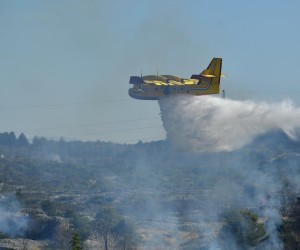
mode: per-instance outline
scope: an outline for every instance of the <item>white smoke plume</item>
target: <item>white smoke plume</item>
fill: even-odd
[[[162,120],[167,133],[167,139],[171,141],[174,145],[178,146],[182,149],[186,149],[198,152],[207,152],[232,151],[240,148],[250,142],[255,137],[271,131],[281,129],[292,139],[297,139],[297,134],[295,130],[300,126],[300,108],[294,107],[291,101],[286,101],[279,103],[273,103],[246,101],[239,101],[209,96],[179,96],[170,98],[164,98],[159,101],[162,115]]]
[[[254,160],[248,150],[241,150],[245,145],[250,144],[258,136],[274,131],[281,130],[293,140],[298,140],[297,130],[300,126],[300,108],[296,107],[289,101],[284,101],[280,103],[268,103],[264,102],[225,100],[217,97],[209,96],[192,97],[188,96],[179,96],[170,98],[165,98],[159,101],[162,119],[167,135],[167,139],[173,148],[181,149],[177,152],[193,152],[199,160],[199,180],[206,188],[215,191],[206,196],[204,192],[201,200],[204,207],[198,207],[201,211],[205,211],[204,216],[198,216],[198,222],[209,225],[215,221],[220,221],[220,215],[228,209],[233,209],[253,208],[259,216],[265,219],[265,228],[269,238],[256,249],[283,249],[283,244],[279,238],[278,227],[282,222],[280,210],[284,204],[279,195],[284,187],[284,177],[296,188],[299,188],[300,170],[296,158],[295,162],[287,160],[282,164],[273,162],[265,152],[259,152],[264,160],[264,165]],[[209,241],[208,249],[241,249],[236,245],[237,239],[232,234],[226,241],[227,247],[223,241],[217,238]],[[211,158],[215,159],[215,163],[211,164]],[[226,208],[220,203],[226,204]]]
[[[28,216],[25,215],[20,212],[20,205],[18,201],[14,195],[12,194],[6,194],[4,195],[0,195],[0,232],[13,237],[18,236],[22,236],[22,235],[25,231],[27,227],[28,221]]]

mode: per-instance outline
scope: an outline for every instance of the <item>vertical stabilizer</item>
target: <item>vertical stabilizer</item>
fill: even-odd
[[[222,58],[213,58],[207,68],[208,69],[203,70],[199,75],[192,75],[191,79],[197,79],[199,80],[198,85],[202,85],[209,86],[208,88],[214,93],[219,93],[220,80],[221,76],[222,64]]]

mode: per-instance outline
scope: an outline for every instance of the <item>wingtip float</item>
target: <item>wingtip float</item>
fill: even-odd
[[[131,76],[129,83],[134,85],[129,89],[128,94],[133,98],[143,100],[157,100],[162,97],[172,95],[184,94],[195,95],[203,95],[220,94],[220,79],[223,74],[221,74],[222,64],[222,58],[213,58],[207,68],[197,75],[192,75],[190,79],[187,79],[171,75],[163,75],[155,76],[157,75],[139,76]]]

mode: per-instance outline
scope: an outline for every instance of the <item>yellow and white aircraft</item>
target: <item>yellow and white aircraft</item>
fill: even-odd
[[[171,75],[163,75],[155,76],[157,75],[140,76],[131,76],[129,83],[134,85],[129,90],[129,94],[132,98],[144,100],[157,100],[162,97],[172,95],[183,94],[198,95],[202,95],[219,94],[220,88],[220,82],[222,63],[222,58],[213,58],[208,67],[204,70],[198,75],[192,75],[190,79],[186,79]]]

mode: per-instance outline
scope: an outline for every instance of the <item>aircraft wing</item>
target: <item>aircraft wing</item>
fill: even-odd
[[[186,85],[190,85],[197,84],[199,80],[197,79],[184,79],[184,84]]]
[[[166,86],[171,85],[169,86],[177,85],[181,85],[179,86],[186,85],[190,85],[197,84],[199,80],[197,79],[184,79],[176,76],[168,75],[157,76],[153,75],[148,75],[150,76],[145,76],[143,77],[143,81],[148,84],[153,84],[157,86]]]
[[[169,84],[172,85],[182,85],[182,83],[178,81],[173,80],[169,80]]]
[[[173,81],[168,81],[164,82],[166,81],[156,80],[154,80],[150,79],[152,80],[144,80],[144,82],[149,84],[153,84],[157,86],[166,86],[170,85],[171,86],[176,85],[180,84],[178,85],[183,85],[179,82]]]
[[[171,85],[182,85],[183,83],[183,79],[179,77],[171,75],[162,75],[162,77],[166,78],[170,86]]]
[[[163,85],[159,82],[153,82],[153,84],[157,86],[160,86]]]
[[[168,84],[162,81],[153,81],[154,84],[158,86],[165,85],[163,86],[167,85],[168,85]]]

